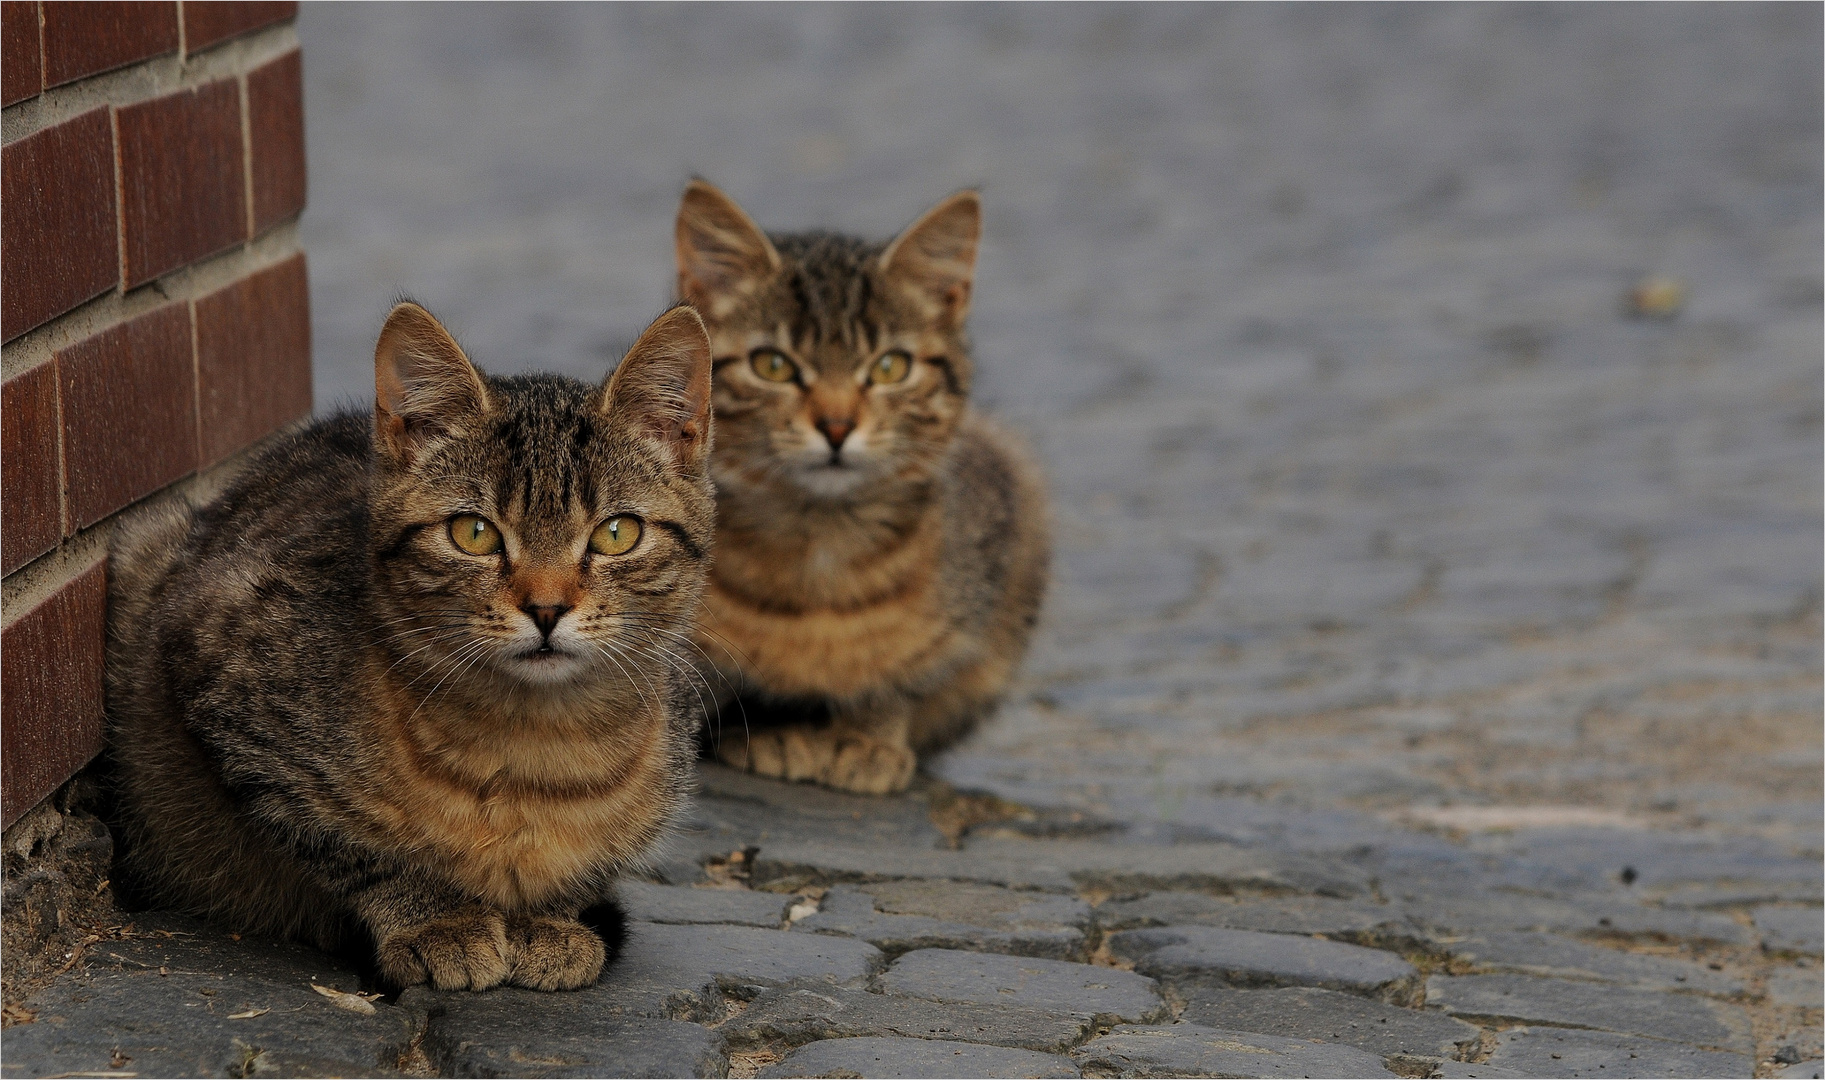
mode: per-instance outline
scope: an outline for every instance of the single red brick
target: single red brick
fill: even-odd
[[[294,19],[298,8],[296,2],[273,2],[266,0],[185,0],[182,7],[186,53],[194,54],[215,44],[265,26]]]
[[[0,275],[6,284],[0,292],[0,339],[9,340],[116,285],[119,269],[112,135],[106,108],[99,108],[0,148]]]
[[[271,226],[298,214],[305,205],[306,181],[301,54],[295,50],[248,74],[248,102],[251,139],[252,192],[255,234],[263,233]]]
[[[43,85],[38,4],[29,0],[0,0],[0,105],[8,105],[40,94]]]
[[[220,81],[117,110],[122,196],[121,203],[125,258],[125,287],[129,289],[246,239],[247,226],[239,88],[233,80]]]
[[[190,312],[186,303],[173,303],[88,338],[57,353],[64,428],[65,483],[70,527],[81,528],[194,471],[197,464],[195,385]]]
[[[4,528],[0,528],[0,573],[8,573],[53,547],[62,535],[61,476],[56,449],[59,426],[55,362],[42,364],[6,381],[0,388],[0,501],[4,506]]]
[[[105,643],[106,563],[98,561],[0,632],[0,756],[6,765],[0,772],[0,827],[6,827],[64,782],[101,750],[104,741],[103,686]]]
[[[170,2],[76,2],[72,0],[44,0],[42,11],[44,86],[51,87],[177,50],[179,43],[177,4]]]
[[[300,254],[196,301],[200,463],[205,468],[290,422],[308,414],[312,405],[311,346],[307,275],[304,256]]]

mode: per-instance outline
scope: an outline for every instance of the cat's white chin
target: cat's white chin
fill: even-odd
[[[526,682],[542,686],[554,686],[569,682],[583,674],[586,668],[583,657],[567,652],[552,650],[522,653],[509,658],[506,665],[510,673]]]
[[[820,464],[797,469],[793,478],[803,490],[815,497],[828,499],[845,497],[852,494],[863,485],[867,475],[865,471],[852,465],[839,465]]]

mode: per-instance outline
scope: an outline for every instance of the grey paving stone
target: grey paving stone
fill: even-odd
[[[1820,954],[1825,941],[1825,912],[1813,907],[1758,907],[1752,913],[1763,947],[1772,951],[1784,951]]]
[[[398,1075],[398,1063],[424,1025],[424,1012],[409,1006],[377,1005],[372,1016],[340,1009],[300,980],[177,970],[163,977],[154,970],[103,970],[62,978],[26,1004],[38,1013],[36,1022],[9,1027],[3,1041],[8,1076],[113,1075],[122,1070],[142,1076],[215,1076],[278,1075],[301,1076]],[[352,992],[360,987],[356,979],[324,976],[334,988]]]
[[[1120,891],[1171,889],[1296,892],[1348,898],[1366,894],[1368,874],[1344,862],[1285,851],[1247,847],[1229,843],[1192,841],[1166,845],[1119,843],[1078,840],[1036,840],[1007,837],[990,837],[969,843],[966,850],[975,857],[1031,863],[1056,868],[1069,875],[1074,885]]]
[[[965,1002],[1022,1007],[1045,1012],[1089,1016],[1101,1023],[1132,1023],[1158,1019],[1166,1012],[1153,979],[1118,969],[1044,959],[929,949],[912,952],[900,957],[881,978],[880,985],[886,993],[946,1002]]]
[[[360,972],[348,957],[328,954],[300,944],[257,935],[240,935],[220,926],[168,912],[152,911],[132,915],[132,934],[124,940],[100,942],[92,946],[90,955],[111,966],[243,976],[290,986],[303,985],[313,981],[352,990],[360,984]]]
[[[1754,943],[1754,932],[1726,915],[1708,912],[1652,908],[1624,902],[1607,904],[1591,903],[1580,905],[1580,915],[1553,921],[1542,928],[1548,930],[1582,932],[1648,939],[1666,939],[1741,945]]]
[[[1523,828],[1490,832],[1472,838],[1468,847],[1477,853],[1500,852],[1513,858],[1492,877],[1520,887],[1564,892],[1601,890],[1617,884],[1624,870],[1630,870],[1629,885],[1650,890],[1682,884],[1710,884],[1721,881],[1787,881],[1817,887],[1819,875],[1815,862],[1753,835],[1727,838],[1684,830],[1587,828]]]
[[[1500,1032],[1487,1064],[1526,1075],[1554,1077],[1747,1077],[1754,1074],[1754,1061],[1747,1055],[1700,1049],[1674,1042],[1596,1031],[1570,1030],[1562,1028],[1530,1027]]]
[[[1779,1064],[1793,1064],[1825,1057],[1825,1031],[1818,1026],[1808,1025],[1787,1031],[1767,1041],[1773,1048],[1773,1060]]]
[[[1446,954],[1468,962],[1482,970],[1503,971],[1605,982],[1662,990],[1683,990],[1733,997],[1747,992],[1743,980],[1679,958],[1625,952],[1551,934],[1523,932],[1495,932],[1441,945]]]
[[[818,912],[793,923],[793,930],[843,934],[863,939],[892,954],[926,947],[987,951],[1063,959],[1081,959],[1089,915],[1088,905],[1073,897],[1014,891],[992,886],[918,880],[832,887],[821,900]]]
[[[1699,1046],[1746,1050],[1751,1045],[1748,1016],[1741,1008],[1688,994],[1654,992],[1583,982],[1516,975],[1433,976],[1428,982],[1427,1005],[1465,1018],[1598,1029],[1689,1043]]]
[[[787,908],[794,898],[777,894],[738,889],[694,888],[660,885],[628,880],[619,886],[618,893],[629,918],[638,921],[673,924],[732,924],[775,929],[785,922]]]
[[[572,996],[614,1013],[695,1020],[718,1015],[723,993],[750,998],[758,987],[795,982],[818,982],[834,985],[855,985],[868,979],[884,961],[881,953],[867,943],[839,937],[734,926],[691,926],[631,923],[625,951],[597,985]]]
[[[793,1046],[817,1040],[876,1035],[962,1041],[1057,1053],[1079,1043],[1091,1032],[1091,1018],[997,1004],[949,1003],[821,985],[791,986],[769,989],[718,1028],[732,1048],[775,1043]]]
[[[1072,1058],[1082,1067],[1085,1077],[1158,1077],[1177,1076],[1225,1077],[1392,1077],[1378,1056],[1350,1047],[1179,1023],[1168,1026],[1122,1026],[1072,1052]]]
[[[1825,1060],[1817,1059],[1778,1068],[1772,1075],[1783,1080],[1821,1080],[1825,1075]]]
[[[1042,858],[1003,858],[969,849],[952,850],[929,847],[890,847],[808,839],[801,841],[762,841],[753,871],[755,886],[787,891],[823,884],[901,879],[946,879],[1002,886],[1008,888],[1068,892],[1076,886],[1069,871]]]
[[[858,1037],[816,1042],[797,1048],[778,1063],[761,1069],[759,1077],[813,1077],[922,1078],[973,1077],[1078,1077],[1080,1073],[1068,1058],[1012,1048],[920,1038]]]
[[[1814,1009],[1825,1008],[1825,985],[1822,981],[1821,969],[1815,966],[1806,968],[1790,967],[1777,968],[1769,973],[1766,982],[1766,992],[1769,1000],[1778,1005],[1802,1007]]]
[[[1113,954],[1134,962],[1135,970],[1175,987],[1210,986],[1254,987],[1269,986],[1311,986],[1348,992],[1394,1003],[1415,1003],[1422,987],[1418,972],[1402,958],[1387,952],[1317,938],[1203,926],[1127,930],[1106,940]]]
[[[1505,1080],[1528,1077],[1532,1074],[1487,1065],[1452,1061],[1446,1061],[1433,1066],[1429,1073],[1429,1080]]]
[[[1782,882],[1749,882],[1718,885],[1682,885],[1649,892],[1665,908],[1721,909],[1758,904],[1785,902],[1818,904],[1821,900],[1821,889],[1817,883],[1786,881]]]
[[[1400,903],[1417,929],[1439,940],[1492,931],[1528,931],[1747,945],[1756,942],[1755,932],[1723,914],[1709,911],[1656,908],[1621,899],[1601,897],[1556,898],[1498,889],[1457,892],[1446,879],[1436,892],[1401,892]]]
[[[868,845],[818,838],[761,843],[754,869],[756,885],[788,890],[815,884],[907,878],[949,879],[1021,889],[1066,892],[1087,886],[1113,890],[1182,889],[1293,891],[1352,897],[1366,892],[1366,875],[1349,865],[1289,852],[1273,852],[1224,843],[1194,842],[1168,845],[1122,844],[1080,840],[992,836],[969,841],[962,850]]]
[[[1401,907],[1364,900],[1347,900],[1318,896],[1283,896],[1262,900],[1243,900],[1197,892],[1155,892],[1139,898],[1106,901],[1094,910],[1095,921],[1106,932],[1153,926],[1208,925],[1267,932],[1314,935],[1322,934],[1333,939],[1383,947],[1419,945],[1422,936],[1409,924]]]
[[[728,1065],[719,1034],[695,1023],[617,1015],[597,1008],[592,995],[544,994],[519,990],[503,990],[479,994],[440,994],[429,1006],[429,1019],[422,1048],[440,1075],[473,1077],[721,1077]]]
[[[1455,1059],[1478,1044],[1482,1031],[1473,1025],[1436,1012],[1405,1009],[1346,993],[1307,987],[1246,990],[1203,988],[1185,990],[1186,1004],[1178,1019],[1208,1027],[1346,1044],[1386,1058],[1395,1055],[1413,1058]]]

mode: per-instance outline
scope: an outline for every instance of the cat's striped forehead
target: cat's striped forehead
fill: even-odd
[[[467,490],[488,508],[514,522],[555,524],[569,521],[576,513],[592,514],[642,489],[667,486],[662,462],[600,409],[602,389],[552,373],[487,377],[491,405],[484,430],[445,442],[413,471],[424,477],[436,477],[443,485]]]
[[[873,278],[873,265],[883,245],[827,232],[773,235],[769,237],[784,262],[774,300],[760,316],[762,322],[788,326],[794,347],[808,355],[830,345],[839,345],[853,351],[872,350],[879,344],[887,314]]]
[[[577,381],[549,375],[525,375],[491,379],[491,392],[496,404],[491,442],[495,452],[488,471],[494,487],[493,497],[502,510],[515,510],[524,520],[553,519],[568,515],[574,507],[594,508],[599,500],[598,481],[605,464],[601,444],[608,426],[593,404],[599,392]]]

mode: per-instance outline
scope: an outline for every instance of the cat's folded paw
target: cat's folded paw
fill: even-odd
[[[510,927],[512,954],[510,982],[514,985],[544,991],[576,989],[593,983],[602,971],[606,956],[603,940],[593,930],[576,919],[538,916],[515,921]]]
[[[833,744],[824,731],[796,725],[758,731],[738,737],[725,737],[718,745],[716,751],[718,758],[732,767],[758,775],[791,781],[822,782],[832,758]]]
[[[400,987],[427,984],[438,990],[483,990],[506,982],[511,970],[504,918],[496,912],[476,912],[432,920],[391,934],[379,945],[378,962],[381,976]]]
[[[852,734],[835,738],[834,751],[823,782],[836,789],[863,794],[882,795],[903,791],[909,784],[916,768],[917,760],[915,753],[907,746],[862,735]]]
[[[844,791],[876,795],[897,793],[908,786],[918,763],[916,754],[902,743],[884,740],[862,732],[840,728],[816,728],[794,725],[758,732],[744,738],[727,738],[717,747],[716,754],[725,764],[759,775],[794,781],[810,781]]]

